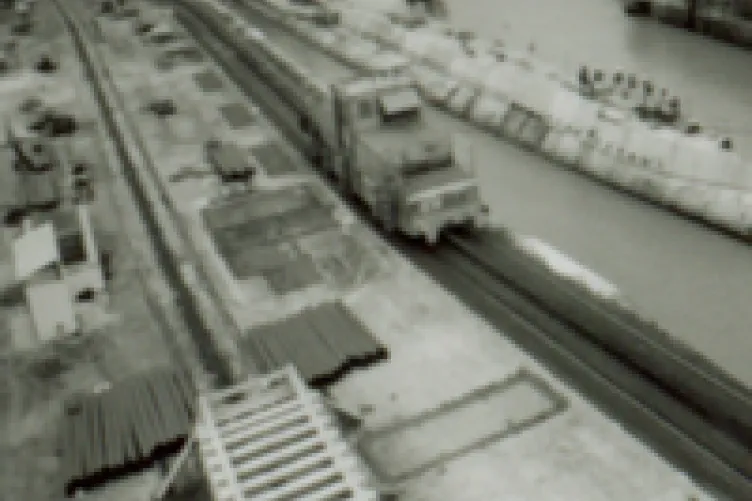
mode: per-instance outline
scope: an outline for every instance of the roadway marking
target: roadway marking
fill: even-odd
[[[535,237],[527,236],[521,236],[517,238],[518,244],[523,250],[536,257],[555,273],[572,280],[583,286],[597,296],[608,299],[623,302],[623,297],[619,289],[615,284],[591,270],[547,243]]]

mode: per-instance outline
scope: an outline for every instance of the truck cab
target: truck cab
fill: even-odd
[[[456,157],[452,138],[431,128],[422,116],[423,104],[408,77],[359,79],[335,93],[340,134],[346,158],[346,187],[367,204],[377,218],[388,228],[410,236],[423,238],[430,244],[436,243],[442,231],[451,226],[462,225],[485,227],[487,211],[481,202],[475,174],[470,163],[460,164]]]

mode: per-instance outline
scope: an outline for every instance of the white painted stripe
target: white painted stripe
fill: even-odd
[[[557,274],[568,278],[580,284],[598,296],[610,299],[621,300],[621,294],[617,286],[603,277],[581,264],[545,242],[534,237],[522,236],[517,239],[519,245],[523,250],[541,260],[546,266]]]

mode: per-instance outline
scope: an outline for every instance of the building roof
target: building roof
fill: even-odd
[[[37,272],[48,266],[59,262],[60,258],[54,229],[52,224],[48,222],[31,229],[17,237],[13,242],[12,250],[16,279],[20,281],[27,280]]]
[[[199,401],[197,434],[201,458],[215,501],[267,501],[285,499],[305,501],[330,499],[376,501],[380,495],[371,486],[358,458],[352,454],[333,423],[333,417],[315,392],[308,388],[295,368],[290,365],[266,376],[254,377],[239,385],[200,396]]]
[[[335,380],[343,375],[355,366],[361,366],[380,361],[388,357],[388,349],[374,337],[367,327],[360,323],[340,302],[331,302],[304,309],[298,314],[275,323],[252,329],[245,338],[245,347],[260,365],[262,370],[269,372],[291,364],[295,365],[305,380],[313,385],[323,385]]]
[[[70,291],[66,283],[61,281],[55,281],[38,284],[28,284],[25,291],[32,320],[37,336],[37,342],[42,343],[50,341],[60,335],[70,334],[76,330],[77,324],[74,306],[71,298]]]
[[[141,464],[158,459],[159,450],[163,454],[172,449],[177,449],[185,442],[193,426],[196,394],[191,382],[182,374],[168,367],[156,367],[119,382],[106,391],[98,394],[78,395],[67,403],[60,434],[63,467],[62,476],[68,494],[72,494],[77,488],[94,485],[130,468],[136,469]]]

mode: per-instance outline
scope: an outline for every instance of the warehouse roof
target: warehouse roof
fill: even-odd
[[[388,349],[374,337],[368,328],[360,322],[339,302],[327,302],[314,307],[306,308],[296,315],[274,323],[252,329],[244,339],[246,348],[264,371],[268,372],[279,369],[289,364],[294,364],[307,382],[316,385],[325,385],[341,377],[354,367],[362,366],[378,362],[388,357]]]
[[[110,390],[97,394],[78,395],[68,402],[60,433],[64,484],[68,495],[83,487],[99,484],[115,476],[137,470],[160,455],[179,448],[189,435],[194,423],[195,392],[191,382],[181,374],[169,368],[159,367],[136,375],[117,383]]]
[[[199,398],[197,437],[203,465],[211,488],[214,501],[267,501],[283,499],[310,500],[330,499],[375,501],[379,498],[376,490],[371,487],[358,459],[352,455],[332,421],[332,417],[317,393],[307,387],[295,368],[290,365],[266,376],[252,378],[237,386],[204,395]]]

